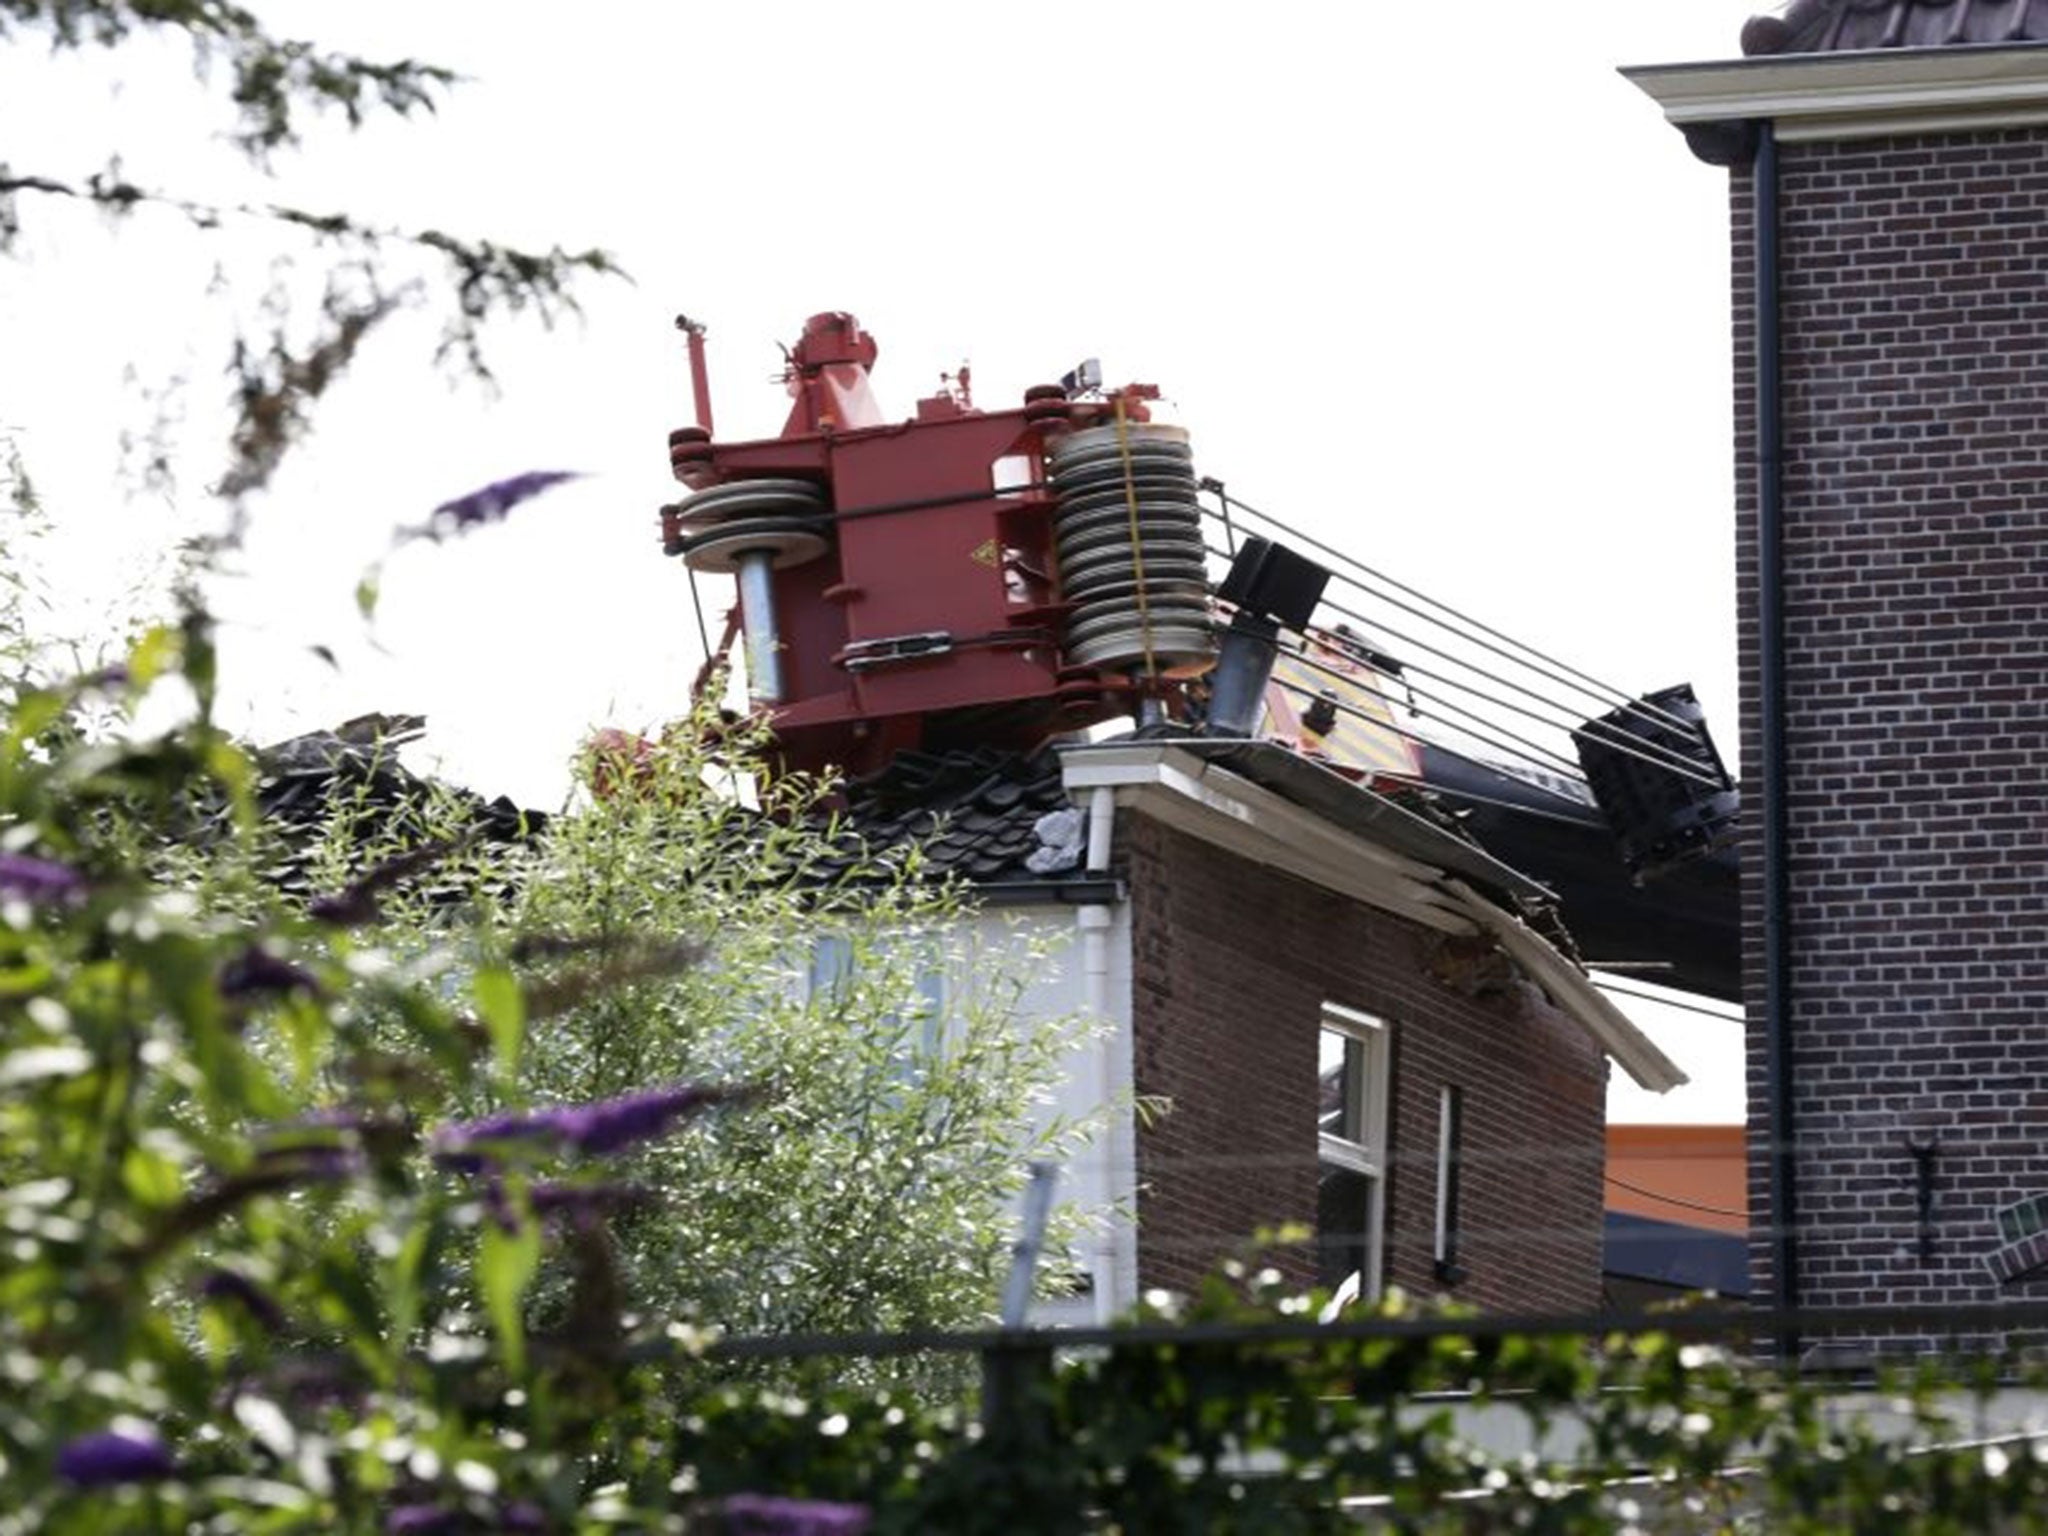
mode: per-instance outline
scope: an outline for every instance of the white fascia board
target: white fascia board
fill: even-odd
[[[1468,935],[1475,931],[1471,921],[1449,907],[1429,885],[1374,871],[1370,865],[1345,865],[1340,859],[1320,857],[1275,836],[1269,830],[1222,815],[1210,804],[1183,797],[1164,785],[1128,785],[1117,789],[1118,802],[1227,852],[1307,880],[1316,885],[1449,934]]]
[[[1129,806],[1211,844],[1434,929],[1461,936],[1484,932],[1494,937],[1569,1017],[1582,1026],[1639,1086],[1663,1094],[1689,1078],[1600,991],[1586,974],[1527,926],[1439,868],[1401,857],[1337,827],[1219,766],[1161,744],[1134,742],[1098,748],[1063,758],[1064,783],[1069,792],[1106,787],[1115,790],[1119,805]]]
[[[1664,1093],[1689,1081],[1687,1075],[1677,1066],[1595,986],[1589,977],[1521,921],[1483,899],[1459,881],[1449,879],[1444,888],[1458,898],[1477,926],[1498,941],[1564,1012],[1582,1026],[1637,1084],[1650,1092]]]
[[[1446,933],[1468,935],[1475,931],[1473,923],[1435,888],[1443,871],[1390,851],[1333,825],[1251,782],[1192,755],[1155,744],[1130,743],[1065,758],[1065,784],[1070,792],[1099,787],[1114,788],[1119,802],[1208,843]]]
[[[1331,825],[1327,820],[1220,766],[1186,752],[1141,743],[1098,750],[1062,760],[1068,789],[1106,785],[1119,788],[1155,785],[1171,789],[1245,825],[1279,829],[1309,847],[1321,848],[1363,861],[1412,880],[1433,881],[1443,873],[1436,866],[1407,857]]]
[[[1876,50],[1625,68],[1621,73],[1656,101],[1674,126],[1770,118],[1780,141],[1799,142],[1947,130],[2017,126],[2048,122],[2048,43]]]

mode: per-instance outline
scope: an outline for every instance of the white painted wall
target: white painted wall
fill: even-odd
[[[1059,1167],[1056,1209],[1087,1218],[1089,1228],[1072,1246],[1072,1255],[1093,1279],[1091,1295],[1035,1304],[1028,1321],[1044,1325],[1085,1325],[1109,1321],[1136,1302],[1134,1124],[1129,1102],[1132,1075],[1130,914],[1127,903],[1093,908],[1046,904],[984,908],[968,916],[959,948],[989,966],[1000,966],[1026,979],[1016,1012],[1018,1028],[1078,1018],[1090,1022],[1086,1036],[1067,1054],[1041,1120],[1097,1121],[1096,1134]],[[815,986],[847,961],[822,947],[796,970],[805,984]],[[932,992],[952,1007],[963,989],[955,980]],[[1091,987],[1090,956],[1101,971]],[[1098,935],[1092,945],[1085,930],[1092,926]]]
[[[990,955],[1022,942],[1027,934],[1055,947],[1051,962],[1035,964],[1018,1010],[1019,1026],[1065,1017],[1090,1017],[1095,1026],[1090,1037],[1068,1054],[1046,1115],[1103,1122],[1092,1140],[1060,1167],[1058,1205],[1092,1217],[1091,1229],[1079,1241],[1075,1256],[1093,1277],[1092,1295],[1034,1305],[1032,1323],[1074,1325],[1107,1321],[1136,1302],[1135,1173],[1131,1160],[1134,1129],[1128,1094],[1132,1071],[1130,910],[1128,904],[1091,908],[1056,905],[985,909],[972,918],[976,948]],[[1088,984],[1089,945],[1083,921],[1099,924],[1098,961],[1104,973],[1097,989]],[[1099,1011],[1090,1007],[1091,989],[1099,994]]]

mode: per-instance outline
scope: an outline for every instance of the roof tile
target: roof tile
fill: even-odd
[[[1960,45],[1991,45],[2048,41],[2048,0],[1794,0],[1778,15],[1753,17],[1743,28],[1740,44],[1745,55],[1772,55]]]
[[[917,842],[931,867],[978,882],[1032,879],[1031,860],[1047,850],[1035,828],[1047,812],[1071,808],[1065,796],[1057,754],[1048,749],[1029,755],[985,747],[944,753],[904,752],[878,772],[848,784],[841,830],[877,849]],[[1077,861],[1054,860],[1063,871]]]

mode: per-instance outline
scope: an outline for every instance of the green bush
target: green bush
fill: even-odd
[[[828,887],[811,878],[825,837],[806,787],[762,782],[749,812],[705,782],[732,773],[737,742],[712,748],[688,730],[529,847],[489,854],[426,810],[410,852],[371,846],[312,863],[343,882],[310,910],[267,889],[252,763],[207,718],[208,626],[200,614],[144,638],[125,667],[82,683],[19,690],[0,747],[0,1178],[8,1254],[0,1280],[0,1529],[378,1529],[407,1507],[570,1522],[597,1505],[677,1503],[673,1419],[684,1399],[740,1372],[692,1358],[711,1327],[759,1332],[954,1327],[986,1321],[1004,1265],[1008,1200],[1049,1133],[1031,1123],[1066,1036],[1017,1026],[1015,968],[955,951],[959,899],[898,860],[871,861]],[[121,709],[178,673],[197,683],[198,713],[156,740],[75,728],[87,700]],[[837,1376],[958,1397],[961,1361],[838,1369]],[[801,984],[819,930],[845,963],[826,986]],[[414,885],[454,862],[469,900],[421,899]],[[930,994],[935,974],[955,982],[941,1017]]]

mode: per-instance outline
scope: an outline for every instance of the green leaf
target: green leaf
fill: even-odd
[[[20,966],[11,966],[0,970],[0,998],[33,996],[48,989],[53,977],[52,968],[46,963],[39,960]]]
[[[526,997],[516,977],[506,968],[493,966],[479,969],[473,983],[473,997],[478,1013],[490,1036],[500,1072],[509,1078],[517,1069],[526,1020]]]
[[[364,572],[357,582],[354,592],[355,603],[362,618],[366,621],[374,618],[380,595],[381,574],[375,566]]]
[[[139,692],[146,689],[157,678],[176,665],[182,650],[182,635],[178,627],[159,625],[148,630],[129,651],[127,666],[132,685]]]
[[[424,1297],[424,1281],[428,1260],[437,1235],[434,1222],[419,1219],[410,1226],[387,1267],[385,1298],[392,1340],[396,1347],[403,1349],[419,1323]]]
[[[478,1259],[478,1276],[488,1313],[502,1344],[509,1369],[516,1375],[524,1372],[525,1346],[523,1323],[523,1296],[538,1271],[542,1244],[538,1223],[523,1218],[516,1230],[509,1232],[496,1220],[488,1217],[482,1225]],[[508,1200],[514,1193],[508,1188]]]
[[[17,741],[31,740],[58,720],[64,714],[65,700],[60,694],[42,690],[24,692],[13,705],[10,735]]]
[[[256,777],[254,766],[247,754],[226,737],[217,737],[208,744],[205,754],[205,767],[221,785],[238,797],[253,791]]]
[[[177,1164],[160,1153],[141,1146],[133,1146],[124,1155],[122,1166],[122,1180],[129,1193],[138,1203],[155,1208],[166,1208],[176,1203],[183,1195],[183,1176]]]
[[[278,1016],[281,1031],[288,1042],[295,1075],[295,1090],[301,1093],[308,1092],[313,1086],[331,1033],[329,1017],[320,1002],[304,997],[293,997]]]

